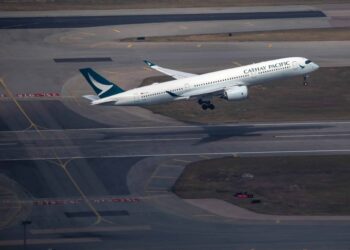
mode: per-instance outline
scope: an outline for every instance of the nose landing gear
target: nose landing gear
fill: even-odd
[[[209,101],[204,101],[201,99],[199,99],[198,102],[201,106],[203,110],[207,110],[209,108],[211,110],[215,109],[215,106]]]
[[[303,85],[306,86],[308,85],[308,81],[307,80],[309,77],[309,75],[305,75],[303,78]]]

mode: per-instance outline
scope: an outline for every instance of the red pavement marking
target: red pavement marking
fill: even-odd
[[[38,93],[23,93],[15,94],[16,97],[20,98],[37,97],[55,97],[60,96],[60,93],[52,92],[47,92],[49,93],[44,92],[40,92]],[[9,97],[5,94],[0,94],[0,98],[4,98]]]
[[[37,200],[33,201],[33,205],[38,206],[43,206],[62,205],[73,205],[82,203],[84,201],[81,199],[67,199],[65,200]],[[91,199],[90,201],[93,203],[109,203],[107,202],[119,203],[123,202],[124,203],[133,203],[140,202],[140,199],[138,198],[101,198],[99,199]]]

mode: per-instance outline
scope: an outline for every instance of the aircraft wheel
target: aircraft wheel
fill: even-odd
[[[303,77],[303,85],[306,86],[308,85],[308,81],[307,80],[309,76],[307,75]]]
[[[215,109],[215,106],[212,104],[210,104],[209,107],[211,110]]]
[[[208,108],[209,107],[205,104],[203,104],[202,107],[203,110],[207,110]]]

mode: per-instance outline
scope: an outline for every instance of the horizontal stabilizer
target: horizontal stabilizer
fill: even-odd
[[[83,97],[91,101],[94,101],[100,99],[98,96],[92,95],[84,95]]]

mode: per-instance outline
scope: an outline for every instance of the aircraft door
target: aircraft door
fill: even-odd
[[[257,76],[258,72],[256,71],[251,71],[250,73],[250,77],[254,79],[258,77]]]
[[[298,64],[295,60],[294,62],[293,60],[292,65],[293,70],[295,70],[295,72],[298,68]]]

